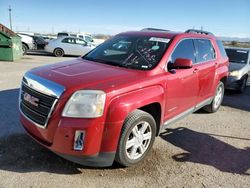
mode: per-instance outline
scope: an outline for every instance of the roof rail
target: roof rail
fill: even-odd
[[[200,34],[211,35],[215,35],[213,33],[206,31],[194,29],[189,29],[184,32],[186,33],[195,33]]]
[[[154,28],[144,28],[140,31],[171,31],[169,30],[162,29]]]

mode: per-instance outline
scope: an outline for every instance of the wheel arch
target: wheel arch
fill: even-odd
[[[148,113],[153,116],[154,119],[156,123],[156,136],[158,136],[160,130],[161,120],[162,115],[161,112],[162,111],[161,106],[159,102],[154,102],[156,103],[152,103],[139,108],[139,109]]]
[[[27,44],[24,42],[21,43],[26,46],[29,51],[29,47],[28,44]]]
[[[140,109],[145,111],[149,113],[154,117],[156,117],[156,115],[152,110],[152,109],[156,109],[162,113],[164,104],[164,90],[162,86],[158,85],[157,86],[153,86],[141,89],[134,91],[118,96],[112,100],[109,104],[106,121],[109,122],[123,122],[128,115],[128,114],[137,109]],[[119,112],[118,114],[114,116],[114,112]],[[163,118],[160,118],[159,123],[159,124],[164,120],[160,120]]]
[[[227,76],[225,76],[220,79],[220,80],[224,85],[225,86],[226,86],[227,80]]]
[[[101,150],[110,151],[116,151],[119,139],[120,139],[120,134],[125,121],[129,114],[138,109],[142,110],[152,115],[155,119],[157,126],[157,136],[160,129],[160,125],[161,125],[163,121],[163,117],[162,113],[164,112],[164,90],[162,86],[158,85],[157,86],[153,86],[146,88],[141,89],[118,96],[111,101],[108,105],[108,110],[107,108],[104,130],[103,134],[105,135],[102,139],[102,143]],[[157,115],[157,112],[160,112],[160,115]],[[112,140],[112,142],[109,141]]]
[[[65,51],[60,47],[55,47],[53,51],[54,54],[55,50],[59,49],[63,51],[65,54]]]

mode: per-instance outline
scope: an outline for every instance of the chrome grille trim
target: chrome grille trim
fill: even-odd
[[[27,85],[29,87],[41,93],[46,95],[51,96],[58,98],[61,96],[61,95],[65,90],[64,86],[61,85],[54,82],[41,77],[36,75],[29,72],[26,72],[23,78],[23,83]]]
[[[53,111],[60,97],[65,90],[66,89],[62,86],[56,83],[51,81],[44,78],[42,78],[29,72],[27,72],[24,76],[22,82],[19,95],[19,110],[20,112],[25,118],[38,127],[41,128],[45,129],[47,126]],[[49,97],[53,97],[54,99],[54,101],[47,116],[45,120],[45,124],[40,124],[36,122],[30,118],[26,115],[24,113],[21,108],[22,99],[21,98],[23,85],[24,85],[37,92],[47,96]],[[33,109],[28,109],[31,110]]]

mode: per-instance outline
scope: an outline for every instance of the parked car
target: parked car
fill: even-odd
[[[250,49],[248,48],[230,47],[226,47],[226,52],[229,58],[230,66],[229,64],[229,69],[230,71],[228,79],[226,88],[229,89],[237,90],[242,93],[245,91],[247,85],[248,79],[250,72]]]
[[[30,50],[36,49],[36,46],[34,38],[31,36],[26,34],[16,33],[21,37],[22,45],[23,55],[27,54],[27,51]]]
[[[221,42],[212,33],[196,30],[189,30],[183,33],[164,31],[147,30],[121,33],[103,43],[84,56],[73,60],[33,69],[25,73],[20,90],[20,121],[29,135],[42,145],[66,159],[80,164],[92,166],[110,166],[115,160],[122,165],[127,166],[134,165],[143,160],[150,150],[156,137],[172,123],[201,108],[211,113],[218,110],[223,99],[225,85],[228,73],[228,58]]]
[[[97,46],[98,45],[104,42],[104,40],[100,39],[94,39],[91,34],[87,33],[70,33],[64,32],[60,32],[57,34],[57,38],[63,37],[67,36],[80,38],[87,42],[89,44]]]
[[[81,56],[87,53],[92,50],[95,46],[89,44],[85,41],[82,39],[74,37],[70,37],[69,36],[65,37],[60,37],[54,40],[51,40],[45,47],[45,51],[52,53],[57,57],[61,57],[65,55],[70,55]]]

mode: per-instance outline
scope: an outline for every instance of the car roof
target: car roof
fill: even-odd
[[[179,32],[164,30],[142,30],[140,31],[132,31],[124,32],[117,35],[121,35],[123,34],[128,35],[135,35],[148,36],[161,37],[165,38],[172,39],[177,36],[179,36],[183,38],[187,37],[188,38],[201,38],[216,39],[215,35],[209,34],[193,33]]]
[[[180,33],[171,32],[163,31],[127,31],[129,32],[124,32],[119,34],[131,35],[135,35],[148,36],[163,37],[170,38],[170,39],[177,35],[178,34]]]

